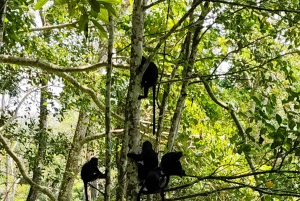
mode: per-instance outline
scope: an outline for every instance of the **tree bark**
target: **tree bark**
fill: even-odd
[[[200,33],[202,29],[203,20],[210,10],[209,7],[209,3],[204,3],[202,13],[198,18],[199,24],[195,28],[194,32],[188,32],[185,39],[185,43],[183,53],[184,65],[184,69],[182,74],[183,80],[179,97],[177,101],[176,108],[172,120],[169,137],[168,135],[167,151],[173,151],[174,142],[178,135],[178,131],[180,126],[180,122],[185,105],[185,100],[187,96],[187,92],[189,83],[189,79],[185,79],[191,77],[193,67],[198,49],[197,47],[200,41]],[[194,15],[192,11],[189,17],[191,22],[195,21],[194,20]],[[194,0],[192,6],[193,7],[198,4],[198,0]]]
[[[106,77],[106,92],[105,101],[106,105],[105,112],[105,128],[106,138],[105,142],[106,150],[106,170],[107,176],[106,174],[105,195],[105,199],[106,201],[110,201],[111,197],[111,173],[112,159],[111,161],[112,155],[112,146],[111,125],[111,106],[110,101],[111,97],[111,93],[112,71],[112,61],[113,49],[114,37],[114,33],[113,26],[114,28],[113,18],[111,14],[109,14],[109,20],[110,24],[108,26],[109,39],[108,46],[108,63]]]
[[[48,138],[47,133],[47,116],[48,112],[47,109],[47,105],[44,103],[47,103],[47,92],[46,88],[42,88],[41,90],[40,97],[40,107],[39,126],[39,130],[37,138],[38,144],[38,148],[34,163],[33,170],[33,176],[32,181],[38,184],[41,184],[42,178],[42,173],[45,155],[46,151],[47,139]],[[33,201],[37,200],[38,191],[37,190],[34,186],[31,186],[26,200],[29,201]],[[45,81],[42,77],[40,81],[41,86],[45,86],[47,85],[47,81]]]
[[[58,199],[60,201],[71,201],[72,199],[72,190],[75,178],[79,171],[78,161],[79,161],[82,148],[83,144],[82,145],[81,140],[85,137],[88,125],[90,118],[86,112],[82,109],[81,109],[79,113],[78,121],[73,139],[72,148],[71,146],[67,160],[66,168],[64,173],[62,182],[60,187]]]
[[[9,0],[0,0],[0,12],[1,16],[0,27],[0,53],[2,54],[4,53],[3,49],[4,42],[3,37],[4,39],[5,23],[5,19],[6,13],[7,1]]]
[[[142,0],[134,1],[133,8],[132,20],[131,51],[130,74],[130,79],[126,102],[125,115],[125,121],[124,125],[125,127],[124,136],[122,142],[122,147],[120,155],[120,167],[119,171],[118,180],[119,185],[117,189],[117,201],[122,200],[124,197],[126,187],[127,187],[126,200],[130,201],[136,200],[138,183],[137,178],[137,168],[136,164],[132,161],[127,162],[127,152],[137,152],[138,150],[140,139],[141,137],[139,132],[140,128],[139,119],[140,121],[140,102],[138,99],[141,89],[142,72],[138,68],[141,62],[142,52],[143,46],[144,16],[145,14],[143,8],[144,3]],[[125,176],[127,171],[127,177]]]

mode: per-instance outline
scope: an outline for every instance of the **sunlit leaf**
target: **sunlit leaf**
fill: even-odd
[[[113,7],[111,4],[103,3],[105,4],[103,4],[108,11],[109,12],[113,15],[113,16],[118,17],[118,13],[117,12]]]
[[[49,0],[38,0],[34,8],[36,10],[38,10],[42,8],[48,1]]]
[[[106,30],[102,27],[104,26],[102,26],[95,20],[91,20],[93,23],[97,28],[102,36],[107,37],[107,33]]]
[[[270,181],[268,181],[267,183],[266,181],[266,186],[269,187],[274,187],[276,185]]]

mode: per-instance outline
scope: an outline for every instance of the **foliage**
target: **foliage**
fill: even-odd
[[[299,22],[300,17],[298,1],[259,2],[243,1],[204,1],[168,37],[164,38],[167,34],[189,10],[192,4],[186,1],[148,2],[144,26],[143,53],[147,58],[153,56],[152,60],[159,67],[160,77],[157,86],[157,109],[163,111],[163,96],[166,92],[168,98],[162,121],[157,123],[164,126],[159,150],[160,154],[167,150],[168,136],[180,98],[183,84],[187,84],[186,96],[175,142],[173,149],[185,153],[181,161],[187,174],[199,176],[198,179],[172,177],[166,197],[171,199],[186,200],[293,200],[300,196],[298,184],[300,146],[299,131],[300,94],[299,87]],[[74,147],[80,149],[78,167],[71,177],[76,178],[73,189],[73,200],[81,200],[83,196],[82,186],[77,169],[92,155],[98,156],[103,171],[105,156],[104,141],[105,123],[104,115],[105,105],[106,65],[108,36],[107,38],[108,14],[114,15],[115,25],[111,100],[113,141],[111,147],[113,153],[112,189],[116,189],[120,182],[117,177],[121,162],[120,153],[123,137],[118,130],[127,127],[122,120],[126,110],[126,96],[131,77],[129,68],[132,40],[132,4],[137,2],[93,0],[50,1],[40,0],[36,2],[13,0],[8,2],[7,13],[5,20],[4,53],[1,57],[0,76],[1,93],[0,124],[0,134],[6,141],[9,147],[21,160],[27,175],[31,175],[37,149],[37,142],[40,138],[38,127],[40,79],[49,80],[47,109],[49,108],[45,165],[41,167],[44,179],[40,184],[57,196],[60,190],[70,153]],[[150,131],[152,116],[152,98],[141,101],[141,125],[142,139],[154,141]],[[16,187],[16,200],[25,198],[30,184],[24,180],[18,165],[12,176],[20,180]],[[77,119],[79,111],[85,111],[89,119],[85,136],[81,138],[76,138]],[[195,53],[195,60],[191,59],[193,41],[188,34],[195,34],[199,28],[201,31]],[[0,142],[0,160],[4,161],[8,155],[7,148]],[[7,174],[0,172],[0,186],[8,186],[6,182]],[[22,105],[16,118],[13,113],[21,102]],[[191,75],[184,78],[187,67],[191,67]],[[46,192],[40,191],[39,199],[45,199]],[[44,27],[40,27],[42,19],[46,22]],[[1,163],[0,169],[4,169],[7,164]],[[175,190],[170,190],[182,185],[188,185]],[[3,55],[11,55],[10,59],[5,59]],[[113,199],[118,193],[113,190]],[[5,191],[0,190],[1,199]],[[34,88],[34,92],[28,93]]]

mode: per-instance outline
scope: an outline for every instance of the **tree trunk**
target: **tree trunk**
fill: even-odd
[[[112,146],[111,125],[111,117],[110,106],[111,106],[110,102],[111,96],[112,68],[113,43],[114,41],[114,32],[113,28],[114,24],[113,22],[113,18],[111,14],[109,14],[109,20],[110,24],[108,26],[109,39],[108,46],[108,63],[106,77],[106,92],[105,101],[106,105],[105,112],[105,128],[106,138],[105,142],[106,150],[106,169],[107,177],[106,175],[105,194],[105,199],[106,201],[110,201],[111,197],[111,173],[112,159],[111,161],[112,155]]]
[[[69,152],[69,154],[67,160],[66,168],[64,173],[62,182],[60,187],[58,199],[60,201],[71,201],[72,199],[72,190],[75,178],[79,171],[78,162],[80,158],[80,153],[82,149],[82,145],[80,141],[85,137],[88,125],[90,119],[87,113],[82,109],[81,109],[79,113],[78,121],[77,124],[73,140],[72,146]]]
[[[191,77],[193,67],[198,49],[197,47],[200,41],[200,37],[199,37],[202,27],[203,20],[210,10],[209,3],[204,3],[203,8],[201,15],[197,19],[200,23],[195,29],[193,33],[191,32],[188,33],[185,39],[185,43],[183,53],[183,57],[185,61],[184,68],[182,75],[183,79],[180,95],[177,102],[175,111],[172,120],[170,131],[168,138],[167,148],[168,152],[173,150],[174,142],[177,137],[180,124],[180,122],[185,105],[185,100],[187,96],[187,91],[189,83],[189,79],[187,79]],[[195,21],[194,20],[194,16],[192,11],[189,17],[191,22]],[[194,1],[192,6],[197,4],[197,0]]]
[[[1,16],[0,27],[0,53],[3,54],[4,52],[3,53],[3,48],[4,40],[3,40],[5,28],[5,19],[6,13],[7,1],[9,0],[0,0],[0,12]]]
[[[11,201],[10,197],[9,199],[10,191],[10,187],[9,182],[10,184],[10,179],[11,175],[10,177],[11,163],[11,159],[9,155],[7,153],[6,156],[6,161],[5,172],[6,176],[5,187],[5,196],[4,201]]]
[[[33,176],[32,181],[38,184],[40,184],[42,180],[42,174],[44,157],[46,152],[47,138],[48,138],[47,133],[47,113],[48,113],[46,104],[47,100],[47,90],[44,88],[41,89],[40,100],[40,106],[39,127],[39,131],[37,139],[38,146],[38,150],[35,158],[33,172]],[[38,191],[32,186],[31,186],[26,200],[29,201],[33,201],[37,200]],[[47,80],[46,82],[43,78],[39,81],[42,86],[46,86],[47,84]]]
[[[140,102],[138,99],[141,89],[142,72],[138,68],[141,62],[142,52],[144,24],[144,14],[143,6],[144,2],[142,0],[134,1],[133,8],[132,20],[131,51],[130,74],[130,79],[127,96],[125,112],[125,128],[124,135],[122,143],[122,149],[120,155],[120,165],[118,181],[119,185],[117,191],[117,199],[118,201],[123,199],[126,187],[127,187],[126,200],[130,201],[136,200],[138,183],[137,176],[137,167],[135,163],[131,160],[127,165],[127,152],[137,152],[141,136],[139,131],[140,111]],[[125,175],[127,171],[127,178]]]

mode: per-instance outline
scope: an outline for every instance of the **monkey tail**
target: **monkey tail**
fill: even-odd
[[[93,188],[99,192],[105,197],[106,197],[106,194],[101,191],[91,184],[89,182],[89,186]]]
[[[155,135],[155,121],[156,123],[155,118],[155,95],[156,91],[155,93],[156,89],[155,91],[156,86],[154,83],[153,88],[153,135]]]
[[[86,201],[90,201],[88,199],[87,186],[87,182],[84,182],[84,187],[85,193]]]

